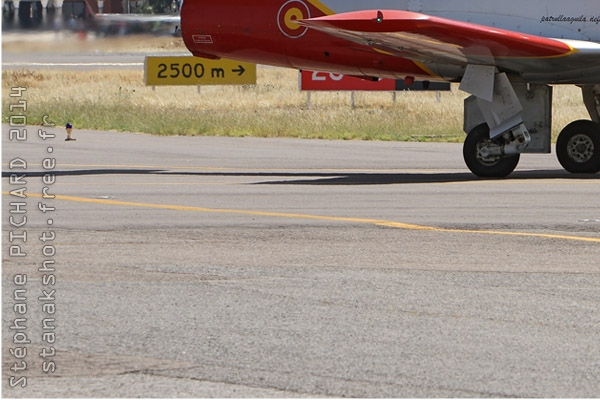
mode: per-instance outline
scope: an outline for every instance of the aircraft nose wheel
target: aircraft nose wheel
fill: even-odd
[[[562,166],[568,171],[572,173],[596,173],[600,171],[600,125],[592,121],[582,120],[571,123],[561,132],[556,145],[557,156]]]
[[[489,149],[494,146],[501,147],[503,139],[501,137],[493,140],[489,136],[489,128],[487,124],[481,124],[473,129],[468,135],[464,143],[463,152],[463,156],[466,164],[471,171],[479,177],[492,178],[502,178],[507,176],[512,173],[518,164],[520,158],[519,154],[509,156],[503,155],[495,155],[489,154]]]

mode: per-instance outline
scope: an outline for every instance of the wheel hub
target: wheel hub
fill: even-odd
[[[493,141],[489,139],[485,139],[477,144],[477,152],[476,156],[479,162],[484,165],[489,166],[495,166],[502,158],[502,150],[498,144]]]
[[[595,150],[594,144],[592,140],[589,136],[581,134],[582,135],[576,135],[571,138],[568,143],[567,150],[570,157],[576,162],[581,163],[587,162],[592,159],[594,154]]]

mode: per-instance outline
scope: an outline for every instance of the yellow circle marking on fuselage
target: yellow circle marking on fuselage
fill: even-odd
[[[300,28],[301,26],[294,21],[296,21],[304,18],[304,16],[302,12],[299,8],[291,8],[286,12],[285,17],[285,24],[288,29],[292,30],[296,30]]]

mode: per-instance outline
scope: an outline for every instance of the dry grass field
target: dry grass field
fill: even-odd
[[[142,132],[161,135],[205,135],[380,140],[421,141],[461,141],[465,138],[462,129],[462,102],[466,95],[455,88],[450,92],[442,92],[439,102],[436,93],[398,92],[394,101],[391,93],[356,92],[356,107],[351,109],[349,92],[317,92],[312,94],[311,108],[307,108],[307,93],[298,90],[298,73],[293,70],[259,67],[257,85],[245,86],[202,87],[200,91],[195,87],[158,87],[154,90],[144,85],[142,70],[71,71],[63,70],[7,70],[2,73],[2,108],[5,122],[8,114],[8,95],[12,86],[27,87],[28,117],[30,123],[40,123],[45,114],[60,126],[70,122],[78,129],[91,129]],[[554,99],[555,136],[566,124],[575,119],[588,118],[578,89],[574,87],[556,87]],[[173,38],[150,43],[151,49],[168,51],[183,50],[179,41]],[[116,49],[99,41],[93,44],[101,50]],[[131,51],[132,42],[121,44]],[[134,50],[142,52],[150,50],[145,47]]]

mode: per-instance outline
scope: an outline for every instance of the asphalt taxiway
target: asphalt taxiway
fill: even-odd
[[[596,397],[600,390],[600,348],[596,345],[600,323],[600,175],[571,175],[563,171],[553,155],[524,155],[517,171],[507,180],[483,180],[472,176],[463,164],[460,144],[316,141],[284,139],[169,137],[75,130],[75,142],[65,142],[64,129],[46,128],[57,138],[41,140],[32,126],[27,141],[9,141],[8,127],[3,125],[3,249],[21,245],[26,257],[3,256],[3,394],[7,397],[212,397],[390,397]],[[28,274],[28,321],[23,332],[30,338],[26,387],[8,388],[15,344],[14,276]],[[38,355],[52,344],[43,341],[45,313],[41,291],[55,290],[55,356],[44,358]],[[26,202],[27,224],[17,229],[9,220],[14,201]],[[52,257],[57,271],[40,273],[40,265]],[[43,372],[43,361],[55,361],[55,373]],[[10,174],[25,174],[26,182],[10,183]],[[28,162],[26,171],[18,163],[8,164],[17,157]],[[26,200],[10,193],[26,187]],[[18,235],[27,230],[27,242]]]

